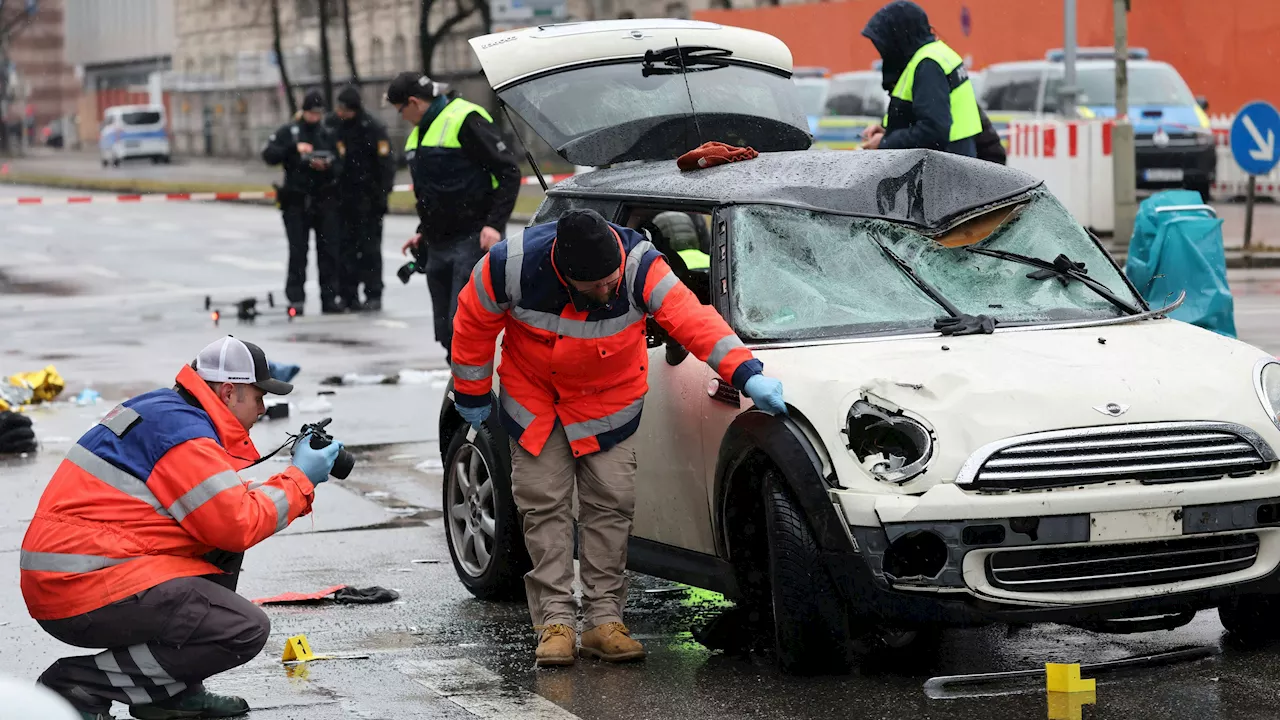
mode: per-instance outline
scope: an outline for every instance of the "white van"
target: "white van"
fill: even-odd
[[[161,105],[126,105],[109,107],[105,111],[100,133],[99,147],[103,168],[109,165],[118,166],[122,160],[134,158],[150,158],[153,163],[169,163],[171,150],[165,108]]]

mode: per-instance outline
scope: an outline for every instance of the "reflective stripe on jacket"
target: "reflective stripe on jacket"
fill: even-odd
[[[292,466],[253,489],[237,473],[260,457],[246,430],[190,367],[184,367],[177,377],[178,384],[197,399],[205,410],[190,405],[173,389],[156,390],[124,402],[78,440],[54,474],[42,497],[20,548],[21,589],[31,615],[38,620],[61,619],[89,612],[174,578],[220,573],[201,557],[215,549],[240,552],[264,540],[310,510],[314,487],[300,470]]]
[[[495,246],[477,265],[459,297],[452,348],[455,403],[466,407],[490,403],[496,337],[505,329],[501,367],[500,416],[510,436],[529,452],[538,455],[558,420],[563,425],[576,457],[607,449],[633,434],[638,427],[647,385],[648,354],[644,319],[650,314],[673,338],[740,390],[763,367],[714,309],[703,305],[674,275],[663,256],[639,232],[612,225],[623,249],[621,293],[605,309],[586,312],[576,310],[551,261],[556,223],[540,224]]]
[[[926,44],[918,49],[896,83],[890,96],[909,103],[913,101],[913,89],[916,69],[921,61],[927,59],[935,61],[946,75],[950,88],[950,106],[951,120],[949,141],[954,142],[978,135],[982,130],[981,118],[973,86],[963,65],[963,59],[942,41],[934,41]],[[889,127],[889,113],[883,117],[883,125],[890,131],[897,129]]]

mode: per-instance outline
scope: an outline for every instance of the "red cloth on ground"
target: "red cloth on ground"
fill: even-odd
[[[708,142],[684,154],[676,161],[680,170],[688,171],[756,158],[760,154],[751,147],[737,147],[718,142]]]

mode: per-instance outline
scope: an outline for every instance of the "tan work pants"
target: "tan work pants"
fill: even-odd
[[[513,497],[523,520],[525,542],[534,568],[524,576],[530,613],[534,626],[565,624],[575,628],[576,608],[572,592],[573,572],[572,504],[575,485],[578,493],[579,552],[585,629],[611,622],[621,622],[627,591],[625,572],[628,540],[634,517],[636,457],[632,438],[608,450],[575,459],[563,427],[557,423],[540,455],[534,456],[512,441],[511,446]]]

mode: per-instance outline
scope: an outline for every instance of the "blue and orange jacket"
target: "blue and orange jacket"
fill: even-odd
[[[577,311],[551,257],[557,224],[545,222],[494,246],[474,269],[471,279],[459,296],[452,347],[455,404],[476,407],[490,403],[496,339],[505,329],[501,363],[500,417],[511,438],[532,454],[539,455],[557,421],[563,424],[575,457],[606,450],[629,437],[638,429],[647,382],[646,316],[651,315],[674,339],[741,391],[749,378],[762,372],[762,365],[712,307],[703,305],[674,275],[662,254],[638,232],[611,224],[622,249],[622,286],[617,298],[603,310]]]
[[[237,474],[260,457],[246,430],[191,367],[184,367],[177,376],[178,384],[196,398],[204,409],[191,406],[173,389],[156,390],[124,402],[80,438],[57,469],[40,500],[20,549],[21,589],[32,618],[39,620],[61,619],[90,612],[174,578],[214,574],[221,572],[201,557],[215,549],[241,552],[288,526],[294,519],[309,512],[315,487],[294,465],[253,489]]]

